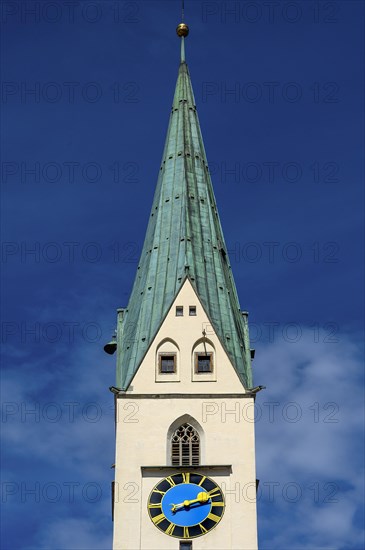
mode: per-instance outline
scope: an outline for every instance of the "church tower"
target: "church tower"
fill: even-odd
[[[104,348],[109,353],[117,352],[117,383],[111,390],[115,395],[116,419],[116,445],[115,478],[113,494],[114,550],[257,550],[255,449],[254,436],[254,401],[256,392],[263,387],[252,388],[251,363],[247,312],[241,311],[217,209],[183,45],[190,29],[183,22],[176,30],[181,42],[181,59],[165,145],[145,240],[128,306],[118,310],[116,338]]]

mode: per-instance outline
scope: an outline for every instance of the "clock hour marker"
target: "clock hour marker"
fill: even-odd
[[[174,523],[170,523],[170,524],[165,531],[167,535],[173,535],[174,530],[176,526]]]
[[[189,538],[190,536],[188,527],[184,527],[184,531],[183,536],[185,538]]]
[[[182,473],[183,481],[183,483],[190,483],[190,473],[188,472],[184,473]]]
[[[164,514],[162,513],[158,515],[152,518],[151,518],[154,524],[157,525],[162,522],[162,521],[166,519]]]
[[[201,486],[207,478],[205,477],[207,476],[203,476],[201,480],[198,485]]]
[[[221,520],[220,516],[218,516],[212,513],[209,513],[207,517],[207,518],[212,519],[210,520],[217,522]]]
[[[157,489],[153,489],[153,491],[151,492],[157,493],[163,495],[167,494],[166,493],[166,492],[161,491]]]
[[[212,490],[208,492],[208,495],[211,497],[218,496],[219,493],[220,495],[220,489],[216,487]]]
[[[208,532],[206,528],[201,524],[199,524],[199,526],[201,530],[202,534],[204,534]]]
[[[165,478],[166,480],[170,485],[172,487],[176,485],[172,477],[170,476]]]
[[[224,507],[224,502],[220,501],[218,502],[214,502],[213,500],[212,505],[212,507]]]
[[[149,509],[153,509],[160,508],[160,509],[162,508],[162,504],[160,503],[149,503],[148,506]]]

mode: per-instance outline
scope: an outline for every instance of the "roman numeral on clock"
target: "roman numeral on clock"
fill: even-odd
[[[203,476],[201,480],[198,485],[201,486],[207,478],[205,477],[207,476]]]
[[[170,485],[172,487],[176,485],[172,477],[170,476],[165,478],[166,480]]]
[[[157,525],[162,522],[162,521],[166,519],[165,515],[162,513],[158,515],[152,518],[151,518],[154,524]]]
[[[165,531],[165,533],[169,535],[173,535],[174,530],[176,526],[174,523],[170,523],[170,524]]]
[[[183,483],[190,483],[190,473],[188,472],[184,473],[182,473]]]
[[[215,488],[207,493],[211,497],[218,496],[220,494],[220,490],[219,488]]]
[[[156,493],[163,495],[167,494],[166,493],[166,492],[161,491],[157,489],[153,489],[153,492]]]
[[[220,516],[218,516],[212,513],[209,513],[207,517],[208,518],[215,522],[217,522],[221,519]]]

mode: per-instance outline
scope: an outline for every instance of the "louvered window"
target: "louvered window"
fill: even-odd
[[[198,373],[207,373],[213,372],[213,353],[211,352],[204,353],[199,352],[195,353],[195,372]]]
[[[171,442],[172,462],[172,466],[198,466],[200,462],[200,440],[199,435],[195,429],[188,423],[184,423],[173,433]]]
[[[160,353],[159,356],[159,372],[162,373],[175,373],[176,371],[176,354],[174,353]]]

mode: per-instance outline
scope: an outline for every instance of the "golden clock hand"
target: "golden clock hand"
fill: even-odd
[[[171,504],[171,508],[172,512],[175,512],[176,510],[181,508],[185,506],[186,504],[184,503],[189,501],[184,501],[183,503],[175,504]]]
[[[199,492],[196,499],[188,500],[186,500],[182,503],[176,504],[172,504],[172,510],[173,512],[183,507],[187,507],[194,503],[198,502],[201,503],[207,503],[210,497],[206,492]]]
[[[185,500],[184,502],[177,504],[171,504],[173,512],[178,509],[189,506],[189,504],[193,501]]]
[[[197,502],[201,503],[205,503],[209,500],[209,496],[208,494],[204,492],[199,492],[196,499],[191,499],[193,500],[188,501],[189,505]]]

